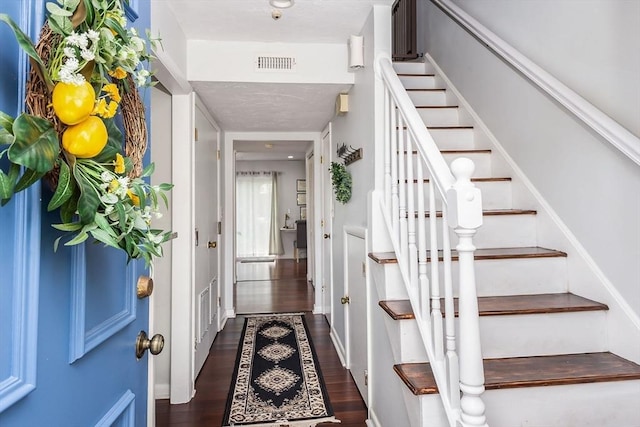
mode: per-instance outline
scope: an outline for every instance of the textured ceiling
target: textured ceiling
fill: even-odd
[[[194,88],[205,104],[208,110],[212,112],[219,124],[225,131],[263,132],[286,132],[321,131],[333,116],[335,109],[335,101],[337,94],[348,91],[350,85],[318,84],[282,84],[260,83],[202,82],[192,82]]]
[[[194,40],[273,42],[292,43],[346,43],[350,35],[359,33],[370,13],[373,4],[391,5],[394,0],[296,0],[294,7],[282,10],[282,16],[278,21],[271,18],[273,9],[267,0],[171,0],[169,4],[187,39]],[[326,84],[294,84],[203,82],[192,82],[193,87],[224,131],[245,132],[278,132],[321,131],[334,115],[336,94],[350,90],[348,85]],[[267,153],[270,158],[278,157],[279,151],[273,150]],[[281,158],[286,158],[284,151]]]
[[[350,34],[358,34],[365,22],[373,4],[392,4],[394,0],[297,0],[293,7],[281,10],[283,16],[277,21],[272,19],[271,14],[273,9],[267,0],[171,0],[170,4],[180,25],[188,39],[231,41],[290,42],[309,43],[345,43]]]

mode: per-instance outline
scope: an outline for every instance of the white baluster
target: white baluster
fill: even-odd
[[[459,377],[459,359],[456,351],[455,328],[455,318],[454,299],[453,295],[451,250],[450,243],[447,206],[443,204],[442,214],[443,242],[443,277],[445,300],[445,330],[447,382],[449,389],[449,399],[453,408],[459,408],[460,402]]]
[[[407,229],[407,191],[409,183],[406,181],[405,168],[406,156],[404,140],[405,136],[405,132],[403,130],[404,122],[397,109],[398,118],[397,121],[399,130],[398,139],[398,154],[399,158],[398,165],[399,195],[399,208],[400,228],[399,241],[402,258],[404,265],[405,271],[408,271],[408,252]]]
[[[431,263],[431,322],[433,338],[434,354],[437,360],[442,360],[444,356],[443,343],[443,327],[440,296],[439,263],[437,228],[437,218],[435,194],[437,190],[434,184],[434,179],[429,179],[429,215],[430,237]]]
[[[388,217],[391,218],[392,211],[391,196],[391,188],[392,184],[391,173],[391,165],[392,161],[391,150],[391,135],[393,131],[391,127],[390,106],[390,98],[388,89],[385,88],[384,95],[384,124],[385,128],[384,133],[384,151],[385,155],[384,162],[384,193],[385,207]]]
[[[425,320],[429,318],[430,307],[429,306],[429,295],[430,297],[429,282],[427,272],[427,266],[428,262],[427,257],[426,228],[425,207],[425,198],[424,194],[425,188],[424,182],[423,163],[422,159],[418,154],[416,162],[416,176],[418,188],[417,194],[418,198],[417,206],[418,233],[418,268],[419,282],[418,280],[420,302],[419,300],[421,319]]]
[[[407,133],[406,150],[407,180],[408,183],[407,188],[408,226],[407,224],[408,236],[409,273],[411,287],[414,288],[418,285],[418,260],[416,242],[416,229],[415,206],[414,200],[415,188],[421,188],[419,183],[414,186],[413,161],[413,149],[411,136]]]
[[[392,211],[391,220],[392,222],[394,239],[397,239],[399,234],[399,209],[398,188],[399,184],[398,179],[398,159],[397,136],[398,132],[395,111],[396,109],[394,101],[390,98],[390,111],[389,111],[391,122],[391,147],[390,145],[391,153],[391,201]]]
[[[459,239],[457,247],[459,258],[460,280],[459,302],[460,348],[459,354],[460,364],[460,388],[462,395],[460,403],[461,413],[461,420],[464,426],[486,426],[485,406],[481,396],[484,391],[484,379],[483,364],[480,337],[474,266],[474,251],[473,238],[477,228],[482,225],[482,204],[480,191],[471,183],[470,179],[474,170],[474,165],[471,160],[464,158],[459,158],[452,163],[451,170],[456,179],[454,186],[447,193],[447,203],[449,207],[449,221]]]

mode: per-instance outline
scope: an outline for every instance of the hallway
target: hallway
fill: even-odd
[[[336,425],[347,427],[363,427],[367,416],[366,408],[348,370],[343,368],[333,346],[329,334],[329,327],[323,315],[311,315],[313,303],[313,288],[306,280],[306,260],[296,263],[292,260],[279,260],[275,262],[238,263],[238,282],[236,286],[236,311],[243,314],[273,312],[306,312],[306,319],[313,341],[336,418],[342,420],[341,424],[320,424],[325,426]],[[156,401],[156,427],[216,427],[221,426],[238,344],[245,319],[239,314],[237,318],[228,320],[225,327],[217,336],[212,346],[209,357],[196,381],[196,395],[188,404],[172,405],[165,399]]]

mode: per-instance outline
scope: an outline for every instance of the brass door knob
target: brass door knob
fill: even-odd
[[[325,238],[323,239],[328,239],[330,238],[330,234],[325,233],[323,237]]]
[[[213,249],[213,248],[217,248],[217,242],[215,241],[209,241],[208,244],[208,248]]]
[[[141,358],[148,349],[152,355],[156,355],[160,353],[163,349],[164,345],[164,337],[160,334],[156,334],[150,340],[145,331],[140,331],[137,337],[136,344],[136,355],[137,359]]]
[[[343,296],[345,297],[341,297],[341,304],[348,304],[350,303],[350,299],[349,296]]]

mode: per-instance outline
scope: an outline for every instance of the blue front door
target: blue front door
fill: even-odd
[[[10,203],[0,209],[0,427],[146,426],[148,353],[138,360],[135,351],[136,338],[141,330],[148,331],[148,299],[137,299],[136,286],[139,277],[147,273],[142,262],[126,263],[126,256],[115,250],[90,243],[53,250],[54,240],[61,234],[50,226],[60,222],[57,212],[50,213],[45,209],[52,192],[43,184],[37,184],[15,196]],[[23,111],[24,91],[28,62],[7,26],[0,25],[0,110],[14,116]],[[45,18],[45,0],[1,0],[0,13],[7,13],[35,41]],[[130,3],[138,18],[135,22],[142,35],[149,24],[149,0]]]

